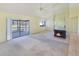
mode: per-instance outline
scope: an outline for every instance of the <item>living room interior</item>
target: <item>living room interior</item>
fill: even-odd
[[[78,35],[79,37],[79,4],[77,3],[0,3],[0,56],[78,56],[79,54],[79,40],[77,39],[79,39]]]

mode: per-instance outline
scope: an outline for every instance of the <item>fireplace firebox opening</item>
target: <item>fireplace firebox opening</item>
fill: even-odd
[[[64,30],[54,30],[54,36],[57,37],[66,38],[66,31]]]

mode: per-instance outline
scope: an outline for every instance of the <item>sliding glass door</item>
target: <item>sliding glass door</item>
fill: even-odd
[[[30,31],[29,20],[12,20],[12,37],[13,39],[19,37],[23,36],[28,35]]]
[[[19,32],[20,36],[28,35],[29,33],[29,20],[20,20],[19,23]]]

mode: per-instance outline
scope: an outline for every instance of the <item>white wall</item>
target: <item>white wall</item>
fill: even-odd
[[[48,30],[53,30],[54,25],[54,21],[53,18],[49,18],[46,22],[47,31]]]

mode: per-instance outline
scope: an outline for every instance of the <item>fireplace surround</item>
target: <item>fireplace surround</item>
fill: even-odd
[[[66,31],[64,30],[60,30],[54,29],[54,35],[55,37],[66,38]]]

